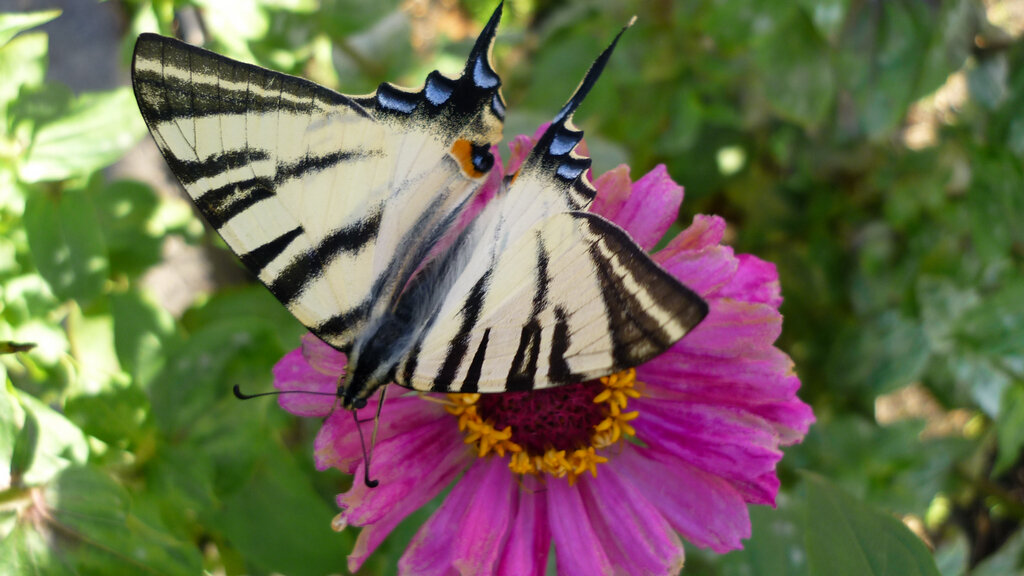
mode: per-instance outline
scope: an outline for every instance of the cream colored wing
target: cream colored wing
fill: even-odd
[[[522,167],[464,240],[465,263],[449,286],[445,298],[395,370],[396,382],[411,388],[443,392],[497,392],[543,388],[600,377],[647,361],[679,340],[708,314],[706,302],[661,268],[620,228],[596,214],[585,212],[596,194],[587,174],[591,160],[575,152],[583,134],[572,126],[572,114],[592,87],[619,38],[595,62],[580,85],[540,139]]]
[[[418,92],[383,83],[375,93],[359,97],[344,96],[305,80],[238,62],[169,38],[144,33],[137,41],[133,63],[133,83],[140,110],[167,162],[206,219],[247,266],[300,321],[333,347],[346,348],[377,309],[389,305],[437,240],[447,232],[494,164],[489,148],[500,139],[504,111],[499,78],[490,65],[490,51],[500,13],[500,6],[477,40],[462,75],[453,79],[433,71]]]
[[[399,383],[417,389],[445,392],[498,392],[543,388],[600,377],[648,361],[679,340],[708,313],[705,302],[651,260],[626,232],[594,213],[570,212],[553,215],[514,242],[495,259],[492,266],[479,270],[467,269],[456,283],[433,323],[424,331],[396,373]]]

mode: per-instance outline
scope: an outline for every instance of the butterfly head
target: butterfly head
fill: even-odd
[[[368,399],[371,395],[394,379],[394,373],[393,362],[378,362],[372,346],[359,352],[354,350],[349,353],[349,368],[339,384],[338,393],[343,408],[350,410],[357,410],[365,407]]]

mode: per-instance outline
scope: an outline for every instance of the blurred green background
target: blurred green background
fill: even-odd
[[[697,213],[717,213],[729,219],[729,244],[778,264],[785,300],[782,348],[792,356],[818,420],[804,444],[786,451],[778,509],[753,508],[754,535],[743,551],[720,556],[689,548],[686,575],[923,574],[998,576],[1022,573],[1024,497],[1024,0],[568,1],[508,0],[494,53],[510,111],[505,136],[531,132],[556,112],[596,55],[633,13],[640,17],[576,118],[586,132],[598,172],[628,161],[636,178],[660,162],[687,188],[679,228]],[[264,289],[253,282],[184,201],[147,135],[128,86],[127,66],[134,39],[143,30],[175,34],[232,57],[303,76],[347,93],[368,93],[383,79],[416,86],[434,68],[456,73],[494,2],[474,0],[129,0],[101,3],[48,1],[4,0],[0,2],[0,354],[0,574],[342,574],[354,534],[330,531],[334,495],[349,485],[341,474],[314,472],[310,450],[318,422],[293,419],[270,401],[237,402],[229,392],[235,383],[250,392],[270,389],[272,364],[297,344],[302,328]],[[361,571],[388,574],[429,509],[406,521]]]

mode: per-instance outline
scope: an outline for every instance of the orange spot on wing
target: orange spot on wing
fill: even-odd
[[[484,174],[476,169],[473,163],[473,148],[472,143],[464,139],[459,139],[454,142],[450,151],[451,156],[456,160],[464,173],[471,178],[481,178]]]

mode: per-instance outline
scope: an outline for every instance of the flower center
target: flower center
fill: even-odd
[[[598,381],[592,381],[536,391],[481,395],[476,404],[481,420],[492,422],[495,429],[500,430],[511,427],[511,440],[530,454],[542,454],[552,448],[556,450],[574,450],[588,446],[595,427],[606,417],[607,409],[592,400],[605,388]]]
[[[483,457],[494,451],[500,458],[510,453],[509,466],[514,473],[567,477],[572,484],[580,474],[588,471],[596,477],[596,465],[609,459],[597,452],[636,434],[629,422],[638,416],[638,412],[625,412],[629,399],[640,397],[633,369],[591,381],[544,390],[495,394],[448,394],[451,405],[446,410],[459,417],[459,427],[466,435],[465,442],[476,447],[478,456]]]

